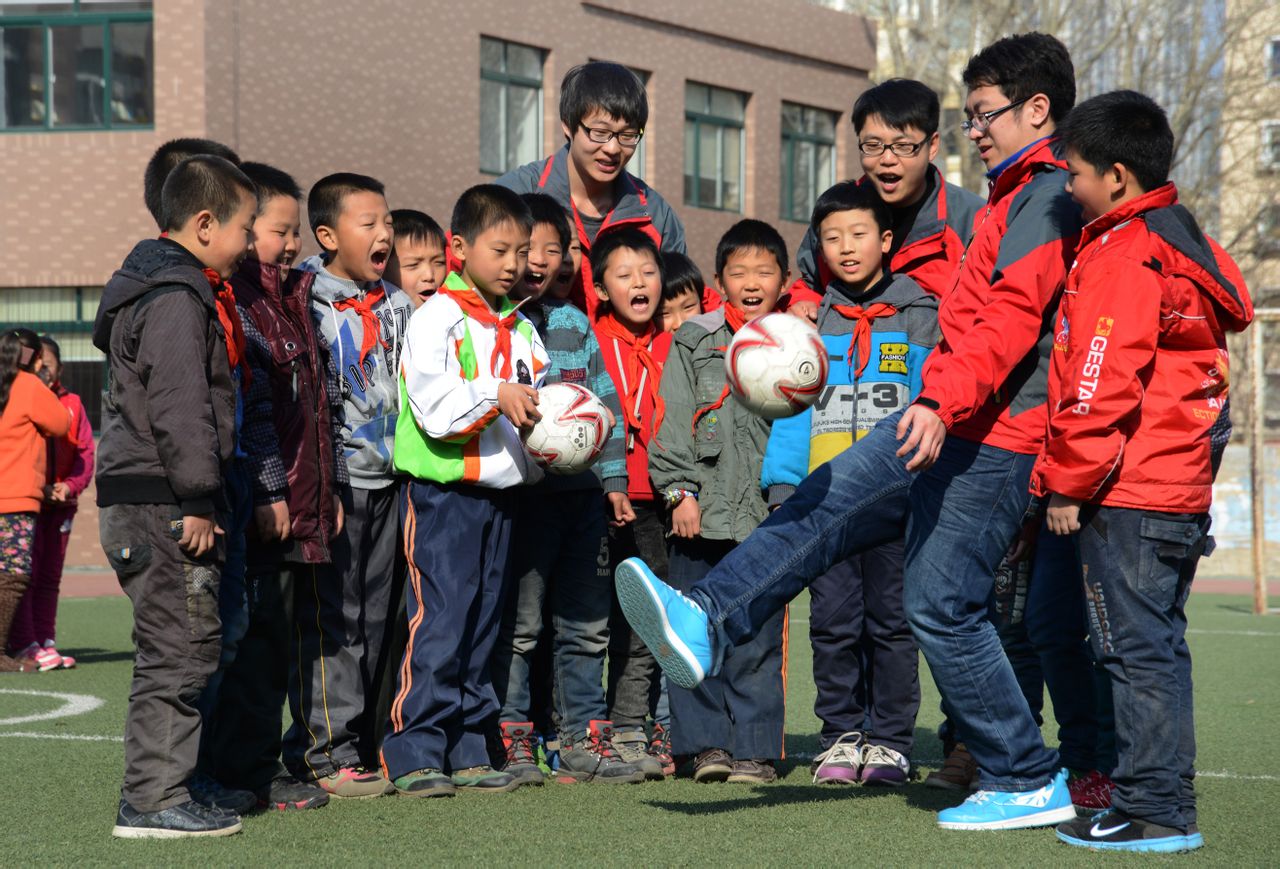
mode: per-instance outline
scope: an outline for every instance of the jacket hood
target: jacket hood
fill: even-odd
[[[246,258],[241,264],[232,281],[233,285],[242,280],[274,299],[280,299],[285,296],[300,292],[305,296],[309,294],[318,273],[297,268],[287,268]]]
[[[1165,271],[1185,271],[1193,276],[1202,293],[1208,295],[1223,315],[1220,319],[1222,327],[1241,332],[1253,319],[1253,305],[1241,272],[1218,246],[1202,232],[1191,213],[1183,206],[1175,204],[1148,212],[1145,217],[1148,229],[1168,244],[1178,255],[1178,262],[1163,265]]]
[[[338,277],[327,270],[325,258],[319,253],[302,261],[298,266],[299,271],[313,273],[315,276],[311,291],[315,298],[328,303],[357,297],[373,287],[355,281]]]
[[[648,201],[650,194],[647,186],[623,168],[616,183],[618,196],[614,209],[608,217],[608,225],[628,220],[651,217]],[[567,144],[548,159],[541,180],[542,191],[563,203],[571,203],[568,172],[569,148]]]
[[[886,273],[872,288],[860,294],[853,294],[842,282],[834,281],[828,284],[819,313],[819,322],[822,314],[833,304],[868,305],[879,303],[890,304],[900,311],[913,306],[918,306],[936,309],[939,301],[922,289],[917,282],[905,274]]]
[[[95,348],[108,353],[111,332],[116,315],[155,287],[157,278],[168,273],[172,273],[172,282],[190,285],[210,308],[214,307],[213,297],[199,260],[179,244],[166,238],[140,240],[126,257],[120,269],[115,272],[104,288],[95,321],[92,337]]]

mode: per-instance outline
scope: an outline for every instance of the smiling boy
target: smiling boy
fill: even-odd
[[[415,797],[451,796],[459,791],[509,792],[523,780],[491,768],[486,740],[500,710],[490,674],[490,661],[498,633],[517,487],[541,479],[542,472],[525,450],[521,439],[538,417],[536,390],[545,380],[549,360],[537,332],[507,296],[525,277],[533,218],[521,198],[504,187],[480,184],[462,193],[451,219],[451,251],[461,265],[412,317],[398,384],[402,406],[395,444],[395,468],[410,476],[400,506],[410,570],[406,595],[409,633],[382,751],[382,764],[400,794]]]
[[[285,762],[298,778],[314,781],[335,796],[369,797],[391,790],[377,771],[373,729],[367,722],[377,702],[373,691],[386,665],[383,639],[391,613],[398,539],[397,506],[399,488],[392,466],[392,450],[398,415],[397,368],[412,303],[402,291],[382,281],[394,242],[394,227],[381,182],[355,173],[337,173],[318,180],[308,193],[308,221],[323,252],[304,261],[300,268],[316,273],[311,289],[311,313],[319,340],[335,364],[343,403],[343,431],[350,488],[343,491],[345,520],[332,545],[333,578],[312,579],[311,588],[295,594],[295,621],[300,631],[300,674],[290,682],[296,721],[284,740]]]
[[[510,171],[495,182],[521,193],[544,192],[556,199],[568,212],[573,233],[582,247],[582,263],[570,298],[594,319],[598,304],[591,264],[591,250],[599,235],[623,228],[639,229],[649,235],[662,251],[685,252],[684,228],[678,216],[655,190],[625,170],[643,136],[649,108],[644,86],[632,71],[617,63],[595,61],[571,68],[561,83],[560,120],[567,145],[555,154]]]

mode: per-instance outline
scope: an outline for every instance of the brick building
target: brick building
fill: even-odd
[[[664,194],[686,223],[690,253],[709,273],[718,234],[744,214],[774,222],[792,243],[798,242],[815,195],[857,168],[848,113],[875,62],[874,29],[862,18],[795,0],[542,0],[456,4],[433,0],[156,0],[74,0],[34,3],[0,0],[0,93],[0,325],[27,325],[59,335],[83,395],[95,392],[100,358],[87,339],[100,288],[134,241],[155,231],[141,197],[141,172],[153,148],[172,137],[205,136],[227,142],[245,158],[279,164],[306,186],[329,171],[358,171],[385,181],[391,206],[421,208],[445,222],[459,191],[561,146],[557,85],[569,67],[592,58],[628,64],[645,81],[652,106],[648,129],[631,168]]]

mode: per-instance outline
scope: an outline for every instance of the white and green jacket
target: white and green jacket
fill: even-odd
[[[498,386],[506,380],[540,388],[548,370],[548,356],[534,326],[505,298],[496,312],[454,272],[449,275],[442,287],[411,316],[400,361],[399,393],[400,409],[393,454],[394,468],[417,479],[445,483],[465,483],[494,488],[506,488],[540,480],[543,472],[525,450],[516,428],[499,411],[497,401]],[[511,330],[511,360],[495,356],[498,328],[484,320],[493,317],[516,317]],[[510,374],[503,378],[504,362],[509,364]]]

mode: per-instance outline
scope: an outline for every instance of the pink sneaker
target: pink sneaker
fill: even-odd
[[[43,672],[55,669],[61,666],[61,657],[55,653],[51,658],[48,651],[37,643],[33,642],[12,657],[22,664],[22,669],[26,671],[36,671]]]
[[[53,640],[49,639],[43,644],[42,651],[50,661],[55,659],[59,662],[53,667],[42,667],[42,669],[52,669],[56,668],[69,669],[76,667],[76,660],[74,657],[60,654],[56,648]]]

